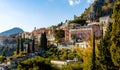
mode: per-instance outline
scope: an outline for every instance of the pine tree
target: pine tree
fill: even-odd
[[[113,12],[113,16],[112,14],[113,20],[113,24],[112,29],[113,27],[112,31],[111,36],[111,41],[112,43],[110,48],[111,56],[112,60],[115,65],[119,67],[120,70],[120,0],[117,0],[117,1],[114,7]]]

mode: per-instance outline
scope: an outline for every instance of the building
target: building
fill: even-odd
[[[67,65],[68,63],[73,64],[77,61],[73,60],[64,60],[66,61],[58,60],[51,60],[51,64],[60,65],[58,66],[63,65]]]
[[[64,49],[73,50],[73,44],[63,43],[59,43],[57,48],[60,50]]]
[[[46,32],[46,28],[42,28],[38,29],[35,28],[32,32],[32,34],[36,37],[37,37],[43,33]]]
[[[8,70],[8,67],[3,65],[0,65],[0,70]]]
[[[47,40],[48,40],[50,44],[54,44],[55,40],[53,27],[49,28],[47,28]]]
[[[112,18],[109,17],[111,16],[103,16],[105,17],[100,17],[99,20],[99,22],[103,24],[104,26],[108,25],[108,24],[113,22]]]
[[[2,36],[0,36],[0,46],[6,46],[4,47],[11,46],[16,46],[16,39],[14,38]]]
[[[55,64],[62,65],[67,65],[67,62],[65,61],[55,60],[51,60],[51,64]]]
[[[42,28],[38,29],[35,28],[32,32],[32,34],[35,38],[35,41],[36,45],[40,46],[40,40],[41,36],[43,33],[47,33],[47,32],[46,28]]]
[[[104,16],[106,17],[101,17],[100,16],[99,21],[102,26],[103,32],[103,36],[104,36],[106,31],[109,24],[109,23],[113,23],[112,17],[111,19],[109,16]]]
[[[77,41],[81,41],[88,40],[91,36],[92,38],[92,34],[94,31],[96,39],[98,39],[102,36],[102,32],[99,24],[90,24],[86,26],[81,26],[78,28],[69,28],[67,27],[65,31],[65,38],[66,42],[70,42],[74,40],[73,39]]]
[[[89,46],[88,42],[82,41],[84,42],[79,42],[75,43],[75,46],[78,47],[84,48],[88,48]]]
[[[102,30],[100,25],[99,24],[94,22],[94,25],[93,23],[88,25],[89,28],[93,28],[92,29],[95,34],[95,38],[98,39],[102,37]]]
[[[73,39],[82,40],[86,40],[91,36],[92,36],[91,32],[92,34],[92,28],[80,28],[78,29],[69,29],[69,30],[65,32],[66,34],[65,35],[65,39],[68,43],[69,42],[73,41]]]
[[[32,39],[33,36],[32,33],[28,32],[25,32],[21,34],[22,38],[25,38]]]

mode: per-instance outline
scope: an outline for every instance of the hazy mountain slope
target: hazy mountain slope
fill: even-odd
[[[23,33],[24,31],[20,28],[15,28],[8,30],[1,33],[0,32],[0,36],[8,36],[14,34]]]

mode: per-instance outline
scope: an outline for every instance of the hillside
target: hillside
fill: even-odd
[[[8,30],[1,33],[0,32],[0,36],[9,36],[15,34],[22,33],[25,32],[21,29],[19,28],[14,28],[9,30]]]
[[[79,17],[86,20],[91,20],[98,21],[99,17],[107,16],[111,16],[113,12],[113,6],[116,1],[117,0],[95,0],[90,6],[89,8],[85,10],[83,14]]]

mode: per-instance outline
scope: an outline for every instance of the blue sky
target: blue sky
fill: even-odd
[[[39,28],[46,27],[54,25],[56,25],[61,22],[63,22],[67,19],[68,20],[73,19],[74,15],[80,16],[84,11],[89,5],[89,4],[93,2],[93,0],[0,0],[0,27],[1,25],[0,30],[0,32],[10,29],[14,27],[19,27],[23,29],[24,31],[28,31],[31,32],[34,28],[35,27]]]

